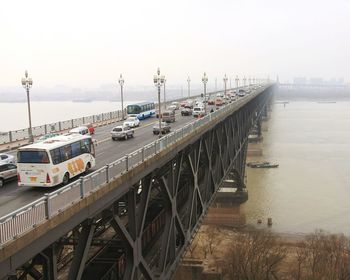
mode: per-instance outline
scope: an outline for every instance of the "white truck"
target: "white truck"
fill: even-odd
[[[134,129],[132,129],[128,126],[117,126],[112,129],[111,134],[112,140],[116,140],[123,139],[128,140],[126,139],[130,138],[134,137]]]

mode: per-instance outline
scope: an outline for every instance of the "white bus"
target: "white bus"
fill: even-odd
[[[95,166],[94,146],[90,136],[73,133],[54,137],[48,139],[43,142],[32,144],[18,149],[17,158],[18,186],[37,186],[52,187],[61,184],[66,185],[70,179],[86,171]]]

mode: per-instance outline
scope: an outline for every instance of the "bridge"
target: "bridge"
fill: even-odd
[[[86,176],[79,179],[64,187],[43,195],[42,190],[32,189],[9,189],[10,198],[1,201],[0,214],[4,215],[0,220],[0,279],[25,279],[28,275],[35,279],[85,279],[170,279],[202,221],[221,183],[228,174],[234,174],[235,183],[243,185],[249,131],[260,121],[265,111],[275,85],[264,85],[245,96],[197,120],[187,117],[178,117],[173,132],[159,139],[151,139],[151,130],[152,120],[145,121],[137,132],[133,140],[115,143],[102,136],[108,129],[101,131],[97,153],[100,168]]]
[[[287,89],[325,89],[334,88],[341,89],[345,89],[349,87],[349,85],[345,84],[330,84],[326,83],[322,84],[310,83],[299,84],[291,83],[278,83],[279,87]]]

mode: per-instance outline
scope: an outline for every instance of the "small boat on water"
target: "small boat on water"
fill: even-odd
[[[265,161],[267,162],[249,162],[246,164],[249,168],[250,167],[253,165],[264,164],[269,164],[269,162]]]
[[[278,164],[273,164],[269,162],[250,162],[252,163],[247,163],[247,167],[248,166],[252,168],[276,168],[280,165]]]

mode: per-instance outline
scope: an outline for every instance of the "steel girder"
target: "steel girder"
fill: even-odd
[[[265,112],[271,91],[267,90],[239,109],[180,151],[164,165],[143,177],[138,183],[130,187],[128,192],[106,208],[97,216],[82,223],[35,257],[9,279],[26,279],[26,274],[35,279],[57,279],[58,269],[64,267],[61,263],[70,256],[66,271],[68,279],[170,279],[186,249],[191,242],[217,191],[224,178],[230,173],[241,190],[244,186],[245,164],[249,132]],[[96,275],[100,272],[106,273],[96,278],[90,278],[93,270]],[[103,234],[107,231],[111,232],[106,238]]]

